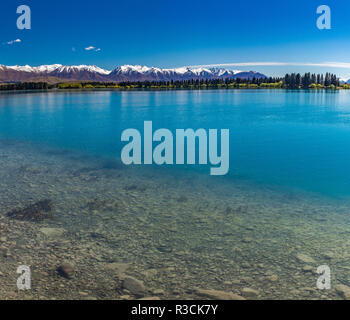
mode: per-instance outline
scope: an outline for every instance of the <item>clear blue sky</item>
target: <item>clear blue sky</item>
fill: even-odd
[[[285,1],[225,0],[218,1],[196,0],[165,0],[99,1],[63,0],[56,2],[45,0],[1,0],[0,5],[0,64],[11,65],[34,65],[58,63],[63,64],[92,64],[109,69],[121,64],[137,64],[164,67],[178,67],[188,65],[199,65],[246,62],[321,63],[327,62],[350,63],[350,0],[302,0]],[[283,74],[288,71],[335,72],[340,76],[350,78],[350,68],[342,68],[311,66],[285,66],[247,66],[231,67],[235,69],[256,70],[271,75]],[[32,11],[32,29],[23,31],[16,28],[16,7],[23,4],[30,6]],[[316,26],[316,8],[323,4],[329,5],[332,11],[332,30],[319,30]],[[101,49],[100,51],[84,49],[90,46]],[[6,43],[20,38],[22,42]]]

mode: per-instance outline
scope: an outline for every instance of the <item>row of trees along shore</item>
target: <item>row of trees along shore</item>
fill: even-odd
[[[256,78],[248,79],[239,78],[235,79],[231,78],[221,79],[200,79],[169,81],[142,81],[132,82],[128,81],[116,83],[117,82],[70,82],[51,84],[44,82],[34,82],[6,83],[0,84],[0,90],[39,90],[62,89],[148,89],[175,89],[180,88],[184,89],[227,88],[274,88],[297,89],[350,89],[350,84],[341,84],[339,80],[335,74],[328,73],[324,74],[316,74],[306,73],[302,75],[298,73],[287,74],[283,77]]]

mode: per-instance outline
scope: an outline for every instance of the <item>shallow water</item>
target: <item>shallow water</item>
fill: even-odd
[[[146,296],[183,299],[200,297],[196,289],[214,289],[259,299],[342,298],[334,288],[338,284],[349,285],[350,250],[347,245],[350,239],[348,171],[346,166],[350,159],[347,101],[350,96],[347,92],[315,92],[259,90],[223,91],[37,93],[0,95],[0,229],[1,235],[0,298],[17,298],[130,299]],[[155,128],[229,128],[231,133],[231,159],[229,176],[220,177],[209,176],[209,168],[155,167],[149,166],[127,167],[120,162],[120,132],[127,128],[142,128],[144,120],[152,120]],[[10,217],[6,213],[47,198],[53,203],[52,215],[39,221],[27,221]],[[32,290],[24,292],[17,291],[15,271],[19,264],[31,265],[33,276]],[[316,288],[317,266],[324,264],[332,268],[332,290],[321,290]],[[126,275],[144,281],[144,292],[139,294],[122,287]],[[63,261],[70,261],[76,271],[71,279],[64,278],[56,270]],[[258,291],[248,295],[245,287]]]

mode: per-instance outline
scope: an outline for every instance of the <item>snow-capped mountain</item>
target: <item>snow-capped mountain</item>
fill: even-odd
[[[265,78],[265,75],[252,71],[248,71],[232,70],[216,68],[182,67],[180,68],[166,69],[136,65],[125,65],[117,67],[111,71],[100,68],[96,66],[81,65],[73,66],[66,66],[59,64],[45,65],[34,67],[28,65],[22,66],[8,66],[0,65],[0,81],[7,82],[16,81],[20,82],[27,81],[46,81],[50,82],[69,81],[147,81],[163,81],[180,80],[203,79],[230,78]]]
[[[125,65],[116,68],[109,73],[109,78],[114,81],[143,81],[147,80],[152,81],[187,80],[196,79],[204,79],[227,78],[254,78],[252,77],[261,78],[265,78],[266,76],[257,72],[249,71],[232,70],[215,68],[197,68],[185,67],[169,69],[164,69],[153,67]]]
[[[22,66],[5,66],[1,65],[0,67],[11,69],[17,71],[29,72],[42,73],[50,73],[55,71],[60,73],[69,72],[83,71],[94,72],[102,74],[108,74],[111,72],[100,68],[96,66],[81,65],[75,66],[64,66],[60,64],[54,64],[52,65],[43,65],[36,67],[32,67],[28,65]]]

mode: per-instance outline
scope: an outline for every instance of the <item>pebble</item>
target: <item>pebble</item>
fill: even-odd
[[[66,277],[64,278],[71,279],[73,277],[74,273],[74,268],[71,264],[66,262],[66,263],[61,264],[57,269],[57,270],[61,276]]]
[[[334,257],[334,253],[330,252],[327,252],[323,254],[323,256],[325,259],[332,260]]]
[[[124,278],[123,283],[123,288],[128,290],[128,291],[134,295],[139,296],[143,296],[146,291],[146,289],[143,282],[139,280],[129,276],[128,276]]]
[[[231,292],[228,292],[216,290],[211,290],[195,289],[195,293],[200,296],[202,296],[210,299],[219,300],[245,300],[245,298],[239,295],[235,294]]]
[[[156,269],[150,269],[148,270],[147,270],[141,273],[147,278],[152,278],[156,276],[158,272]]]
[[[337,285],[335,288],[336,292],[342,297],[346,300],[350,300],[350,287],[340,284],[342,285]]]
[[[278,280],[278,276],[276,275],[271,275],[266,278],[266,279],[272,282],[276,282]]]
[[[306,263],[313,264],[315,263],[315,260],[312,258],[304,254],[300,253],[299,252],[296,256],[297,260],[302,263]]]
[[[247,298],[252,299],[256,299],[259,295],[259,291],[255,290],[251,288],[243,288],[242,291],[242,295]]]
[[[42,228],[41,227],[40,232],[44,234],[48,237],[60,237],[64,235],[66,231],[62,228]]]
[[[161,289],[157,289],[152,292],[157,296],[166,294],[165,293],[165,291]]]
[[[106,269],[109,270],[116,272],[117,275],[119,276],[123,276],[125,272],[129,269],[131,265],[127,263],[123,263],[113,262],[114,263],[110,263],[105,266]]]
[[[311,273],[315,272],[314,271],[314,268],[313,267],[309,265],[305,265],[304,267],[303,265],[302,271],[306,273],[310,272]]]

